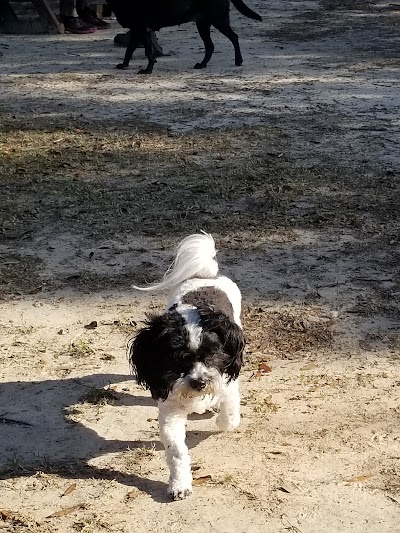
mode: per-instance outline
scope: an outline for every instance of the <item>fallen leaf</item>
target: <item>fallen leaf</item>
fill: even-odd
[[[353,483],[362,482],[367,480],[373,477],[373,474],[368,474],[366,475],[361,475],[346,481],[348,483]]]
[[[3,510],[0,510],[0,517],[3,521],[12,519],[13,518],[13,514],[11,512]]]
[[[97,328],[98,325],[97,321],[94,321],[90,322],[90,324],[84,325],[84,328],[87,329],[93,329]]]
[[[291,493],[299,489],[298,488],[294,483],[290,482],[284,482],[277,488],[283,492],[287,493]]]
[[[267,451],[266,452],[266,453],[276,455],[283,454],[284,452],[277,450],[269,450]]]
[[[62,497],[66,496],[70,494],[76,489],[77,485],[75,482],[68,487],[62,495]]]
[[[204,475],[206,476],[202,476],[193,479],[193,486],[198,486],[206,483],[210,481],[212,481],[212,479],[211,475]]]
[[[265,362],[261,362],[259,365],[258,370],[263,373],[268,373],[272,371],[272,368]]]
[[[61,517],[65,516],[69,514],[73,513],[78,510],[83,508],[85,504],[81,503],[79,504],[65,508],[59,511],[58,510],[45,518]]]
[[[21,517],[20,517],[16,514],[9,511],[2,510],[2,512],[0,509],[0,521],[6,521],[11,522],[12,530],[16,531],[15,527],[21,526],[25,529],[27,525],[28,526],[27,522]],[[17,529],[20,530],[20,528]]]

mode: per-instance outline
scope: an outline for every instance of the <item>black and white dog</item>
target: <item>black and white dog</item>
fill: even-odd
[[[225,431],[233,430],[240,424],[240,401],[238,377],[242,365],[245,340],[241,324],[241,294],[237,285],[227,277],[219,276],[215,245],[212,236],[206,233],[190,235],[179,244],[174,262],[160,283],[146,288],[133,287],[141,290],[174,289],[163,315],[148,317],[146,325],[129,344],[129,356],[133,372],[138,382],[150,390],[153,398],[158,402],[159,414],[160,438],[164,445],[170,474],[168,492],[174,500],[183,499],[192,492],[192,479],[189,452],[185,443],[187,416],[191,413],[202,413],[213,408],[220,408],[216,421],[219,429]]]

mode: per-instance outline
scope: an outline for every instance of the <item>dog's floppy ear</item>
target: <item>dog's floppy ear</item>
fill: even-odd
[[[144,328],[140,330],[138,334],[128,343],[128,350],[129,360],[132,372],[138,384],[143,386],[147,389],[151,389],[153,380],[151,374],[152,358],[153,360],[152,354],[154,350],[153,322],[155,322],[155,317],[151,318],[149,317]]]
[[[149,316],[144,326],[128,345],[129,359],[132,371],[138,383],[151,391],[153,398],[165,400],[180,374],[176,364],[176,358],[178,354],[185,350],[187,341],[185,332],[183,318],[176,311],[158,316]]]
[[[211,308],[204,305],[199,304],[197,308],[200,315],[200,321],[204,330],[214,333],[218,336],[224,350],[229,355],[229,361],[224,371],[229,377],[229,380],[236,379],[238,376],[243,363],[243,354],[246,342],[242,329],[226,315],[223,313],[215,311]]]
[[[226,372],[229,375],[230,379],[236,379],[239,375],[241,368],[243,364],[243,354],[246,343],[246,340],[242,329],[235,323],[230,320],[229,319],[230,325],[229,331],[226,338],[226,344],[229,348],[228,352],[231,356],[231,360]]]

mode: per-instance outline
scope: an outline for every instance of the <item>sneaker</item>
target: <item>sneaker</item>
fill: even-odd
[[[64,25],[65,32],[69,33],[78,34],[88,34],[93,33],[98,29],[93,25],[86,22],[83,22],[80,18],[76,17],[62,17],[62,21]]]

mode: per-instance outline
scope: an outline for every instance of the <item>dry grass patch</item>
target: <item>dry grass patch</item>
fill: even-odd
[[[39,292],[43,289],[40,273],[40,268],[43,262],[36,257],[30,255],[4,254],[0,258],[0,298],[10,294],[18,295],[21,294],[35,294]]]
[[[61,355],[65,356],[69,356],[75,358],[86,358],[91,356],[95,354],[95,350],[91,347],[89,342],[83,339],[79,339],[72,343],[66,350],[62,351]]]
[[[249,346],[248,351],[251,361],[253,357],[257,359],[275,355],[289,358],[298,352],[316,350],[331,345],[333,338],[330,321],[311,320],[306,308],[302,310],[292,310],[268,311],[261,307],[247,307],[244,312],[244,326]]]
[[[81,533],[95,533],[117,531],[123,531],[119,528],[116,529],[114,525],[112,525],[107,522],[102,518],[95,514],[91,514],[91,515],[84,517],[78,521],[74,522],[72,526],[74,531]]]
[[[112,389],[108,388],[93,388],[88,392],[79,400],[81,404],[82,403],[88,403],[94,405],[102,406],[115,403],[118,398],[117,394]]]
[[[250,405],[255,413],[257,413],[265,415],[269,413],[275,413],[280,409],[277,403],[273,401],[271,394],[265,394],[261,391],[251,390],[245,395],[242,403],[245,405]]]
[[[392,290],[387,290],[377,287],[370,287],[368,294],[365,294],[358,296],[356,304],[350,309],[350,312],[363,316],[372,316],[379,315],[388,316],[395,319],[400,319],[400,292]]]
[[[29,517],[18,512],[4,509],[0,510],[0,530],[10,533],[42,533],[51,532],[52,528]]]
[[[122,473],[131,474],[137,474],[141,476],[146,476],[151,474],[151,469],[149,466],[150,462],[151,462],[159,457],[156,452],[155,445],[147,445],[147,444],[140,447],[126,450],[115,455],[112,460],[112,468]]]
[[[395,200],[398,184],[392,176],[380,177],[362,174],[352,177],[337,168],[297,168],[285,157],[287,139],[279,129],[260,126],[172,135],[166,130],[122,123],[110,131],[99,122],[86,123],[72,127],[59,120],[51,125],[43,119],[36,124],[27,125],[16,119],[0,135],[0,184],[2,195],[2,209],[0,213],[1,238],[6,242],[34,238],[36,232],[51,227],[53,234],[66,233],[89,237],[92,243],[109,238],[139,235],[159,241],[160,237],[165,248],[180,235],[202,228],[223,235],[248,234],[253,241],[264,237],[266,232],[301,227],[325,228],[334,225],[360,229],[366,222],[377,224],[399,219]],[[144,265],[143,276],[148,276],[148,265]],[[378,180],[380,195],[376,193]]]

